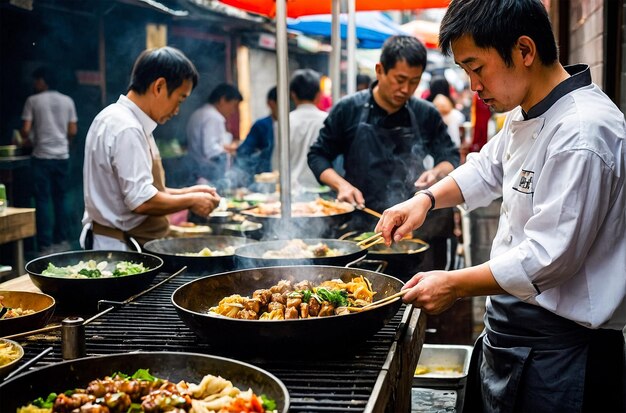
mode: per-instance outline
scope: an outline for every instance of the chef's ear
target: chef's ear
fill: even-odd
[[[523,64],[528,67],[533,63],[537,55],[536,45],[532,38],[525,36],[520,36],[517,41],[516,48],[520,54]]]
[[[164,91],[167,92],[167,83],[165,78],[163,77],[159,77],[161,78],[156,79],[153,84],[153,93],[158,94]]]

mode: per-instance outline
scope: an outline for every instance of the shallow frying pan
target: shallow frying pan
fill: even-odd
[[[312,353],[327,353],[347,349],[354,345],[364,341],[384,326],[397,312],[401,304],[400,300],[393,301],[374,309],[345,315],[304,319],[267,321],[234,319],[208,313],[209,308],[217,305],[222,298],[234,294],[249,296],[257,289],[269,288],[284,279],[296,282],[308,280],[317,285],[323,281],[339,278],[348,282],[355,276],[362,275],[370,281],[375,292],[374,299],[376,301],[400,291],[403,283],[396,278],[377,272],[358,269],[328,266],[285,266],[235,271],[197,279],[178,288],[172,295],[172,301],[181,320],[207,342],[226,351],[244,354],[277,355],[298,354],[302,356]]]
[[[162,268],[163,262],[162,258],[149,254],[136,252],[87,250],[85,251],[72,251],[48,255],[33,260],[26,264],[25,268],[34,284],[43,292],[54,297],[59,307],[70,310],[96,311],[98,300],[124,300],[147,288]],[[72,278],[43,275],[42,272],[47,268],[49,263],[59,267],[74,265],[87,260],[106,261],[110,264],[122,261],[130,261],[136,263],[143,263],[144,267],[149,268],[146,272],[126,276],[107,278]]]
[[[200,252],[204,248],[208,248],[212,250],[222,250],[227,246],[237,247],[256,242],[242,237],[224,236],[202,236],[204,237],[180,238],[168,238],[153,240],[144,244],[144,250],[158,256],[163,259],[165,268],[170,271],[175,271],[179,269],[183,266],[187,266],[189,271],[197,271],[206,274],[213,274],[228,271],[235,269],[234,256],[233,254],[221,256],[185,256],[176,254]]]
[[[323,265],[344,266],[349,263],[364,257],[367,253],[367,250],[361,248],[351,241],[344,241],[332,239],[303,239],[302,241],[309,245],[315,245],[319,243],[324,243],[330,248],[339,250],[341,254],[336,256],[326,257],[304,258],[262,258],[266,252],[280,250],[291,241],[287,240],[265,241],[240,247],[235,252],[235,261],[237,269],[278,266],[309,265]]]
[[[118,372],[132,374],[139,369],[148,369],[152,375],[175,382],[184,380],[198,384],[205,374],[219,375],[230,381],[236,386],[243,390],[250,388],[258,395],[263,394],[276,401],[278,412],[287,413],[289,406],[289,394],[283,383],[270,373],[249,364],[226,358],[208,355],[189,353],[161,352],[136,352],[78,359],[50,365],[18,376],[0,385],[0,412],[15,412],[17,408],[26,405],[37,397],[45,397],[52,391],[59,393],[76,388],[85,388],[90,381]]]

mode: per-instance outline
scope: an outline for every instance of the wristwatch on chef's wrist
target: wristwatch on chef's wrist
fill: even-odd
[[[428,211],[426,212],[428,212],[432,211],[435,207],[435,198],[433,194],[430,190],[426,189],[416,192],[414,196],[416,196],[420,194],[423,194],[429,197],[431,202],[431,205]]]

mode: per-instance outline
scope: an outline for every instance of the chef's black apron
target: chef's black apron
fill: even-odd
[[[385,209],[409,199],[417,191],[414,184],[424,171],[424,159],[427,154],[422,136],[413,111],[409,108],[410,126],[405,127],[385,128],[369,123],[369,117],[373,104],[371,97],[364,105],[353,141],[345,156],[344,163],[346,171],[345,179],[361,191],[365,199],[365,204],[368,208],[382,213]],[[447,257],[446,239],[453,236],[453,209],[447,208],[430,212],[422,227],[414,232],[414,236],[425,240],[431,244],[431,248],[426,252],[421,270],[444,269]],[[370,215],[357,211],[349,223],[347,231],[369,232],[374,229],[379,220]]]
[[[592,330],[557,315],[541,307],[526,303],[510,295],[490,296],[491,303],[485,316],[485,333],[477,340],[472,357],[466,392],[465,412],[533,412],[624,412],[624,339],[620,330]]]

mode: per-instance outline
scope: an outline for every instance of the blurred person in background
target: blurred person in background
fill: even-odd
[[[379,212],[413,196],[420,189],[427,188],[447,175],[459,162],[459,153],[447,132],[447,127],[435,107],[429,103],[413,96],[426,66],[426,49],[419,40],[411,36],[393,36],[386,41],[381,52],[380,62],[376,64],[376,80],[370,88],[344,98],[333,107],[308,155],[309,166],[319,181],[336,191],[338,200],[349,202],[359,208],[366,206]],[[416,235],[430,243],[431,247],[425,255],[424,265],[436,268],[445,268],[448,254],[447,239],[453,236],[453,215],[451,209],[439,213],[431,228],[426,228]],[[349,229],[362,232],[371,231],[376,224],[376,219],[364,213],[357,212],[349,224]],[[338,174],[331,163],[340,155],[344,156],[345,177]],[[434,160],[434,166],[426,171],[423,160],[430,154]]]
[[[202,183],[209,183],[221,190],[225,189],[225,177],[230,164],[230,157],[236,153],[237,143],[233,141],[233,136],[226,128],[227,118],[234,114],[243,98],[238,89],[234,86],[226,83],[222,83],[215,87],[211,92],[208,98],[208,102],[193,112],[188,121],[186,129],[188,152],[194,163],[195,179]]]
[[[498,112],[509,112],[501,130],[476,153],[468,154],[467,162],[420,195],[387,210],[376,228],[389,244],[423,224],[429,210],[463,204],[470,210],[487,205],[502,196],[498,229],[493,241],[489,262],[458,270],[417,273],[405,286],[404,301],[435,315],[442,312],[464,297],[486,296],[485,329],[474,345],[466,391],[465,411],[494,412],[624,412],[625,371],[626,271],[626,123],[623,113],[592,80],[590,66],[583,64],[562,67],[547,10],[541,0],[452,0],[442,21],[439,39],[443,53],[450,54],[469,76],[471,87],[489,107]]]
[[[290,162],[292,191],[297,190],[304,191],[308,188],[315,188],[319,186],[316,178],[307,163],[307,154],[311,146],[318,136],[328,113],[317,108],[316,104],[320,98],[320,74],[312,69],[301,69],[295,71],[291,78],[289,86],[291,98],[295,105],[295,109],[289,113]]]
[[[35,93],[27,99],[23,109],[22,118],[23,123],[20,132],[22,139],[21,146],[33,147],[31,161],[34,184],[34,192],[36,211],[37,245],[40,252],[46,254],[70,249],[67,231],[68,227],[67,194],[69,159],[69,146],[71,139],[77,134],[77,116],[74,101],[69,97],[55,90],[55,80],[53,74],[48,68],[40,67],[32,73]]]
[[[356,78],[356,91],[359,91],[367,89],[370,87],[372,80],[370,76],[366,74],[358,74]]]
[[[85,211],[80,244],[86,249],[109,250],[140,250],[140,246],[147,241],[165,237],[169,231],[168,214],[188,209],[201,216],[207,216],[218,204],[220,199],[215,189],[206,185],[198,185],[177,189],[166,187],[160,155],[152,133],[158,124],[163,124],[178,114],[180,106],[190,94],[197,83],[198,75],[194,64],[179,50],[169,47],[143,51],[134,63],[127,95],[120,96],[117,102],[108,106],[97,115],[90,127],[86,137],[84,168],[84,189]]]
[[[316,105],[321,110],[328,112],[331,108],[333,104],[332,99],[332,83],[331,79],[327,76],[322,76],[320,82],[321,95]]]
[[[268,92],[266,98],[267,105],[270,110],[270,114],[254,122],[247,136],[241,144],[237,148],[235,160],[235,165],[242,176],[238,180],[242,185],[247,186],[253,183],[253,179],[254,175],[266,172],[278,171],[277,130],[277,116],[278,112],[277,103],[277,88],[273,87]]]
[[[450,92],[451,88],[445,77],[441,75],[437,75],[432,78],[430,82],[430,92],[426,99],[433,103],[441,115],[448,128],[448,133],[457,148],[461,147],[461,138],[460,129],[466,117],[458,110]]]

